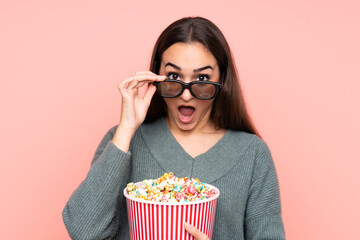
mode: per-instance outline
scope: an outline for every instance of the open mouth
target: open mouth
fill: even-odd
[[[189,123],[193,119],[195,111],[195,108],[191,106],[180,106],[178,107],[179,113],[179,117],[181,122],[185,123]]]

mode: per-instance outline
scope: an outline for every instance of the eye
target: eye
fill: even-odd
[[[179,80],[179,75],[178,74],[174,72],[171,72],[167,74],[167,77],[170,79]]]
[[[199,81],[208,81],[209,79],[209,75],[205,74],[201,75],[199,75],[197,79]]]

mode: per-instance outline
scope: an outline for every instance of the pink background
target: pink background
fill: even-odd
[[[139,70],[147,69],[153,45],[160,32],[173,21],[185,16],[204,16],[216,23],[227,37],[233,52],[251,113],[260,131],[272,150],[280,181],[283,216],[288,239],[298,240],[309,239],[360,239],[359,217],[360,187],[360,125],[360,46],[360,3],[355,0],[321,1],[289,0],[245,1],[162,1],[76,1],[72,0],[40,1],[1,0],[0,5],[0,95],[1,113],[0,224],[0,239],[69,239],[60,213],[70,195],[86,175],[96,147],[107,130],[118,122],[120,101],[117,85],[121,80]]]

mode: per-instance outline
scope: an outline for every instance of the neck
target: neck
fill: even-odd
[[[179,128],[175,122],[169,119],[171,118],[167,117],[165,119],[167,125],[169,129],[173,135],[182,136],[186,137],[187,136],[196,135],[207,134],[211,134],[218,131],[220,129],[216,129],[215,125],[212,120],[208,119],[207,121],[203,121],[201,122],[195,127],[189,130],[184,130]]]

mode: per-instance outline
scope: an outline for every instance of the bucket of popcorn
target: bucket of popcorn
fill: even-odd
[[[160,240],[165,239],[169,240],[173,239],[180,240],[195,240],[192,236],[185,231],[184,224],[186,222],[194,226],[209,237],[211,239],[213,230],[216,208],[217,199],[219,196],[219,190],[215,187],[209,184],[202,183],[197,179],[179,178],[170,173],[165,173],[161,178],[146,180],[136,183],[129,183],[124,190],[124,195],[126,199],[131,240]]]

